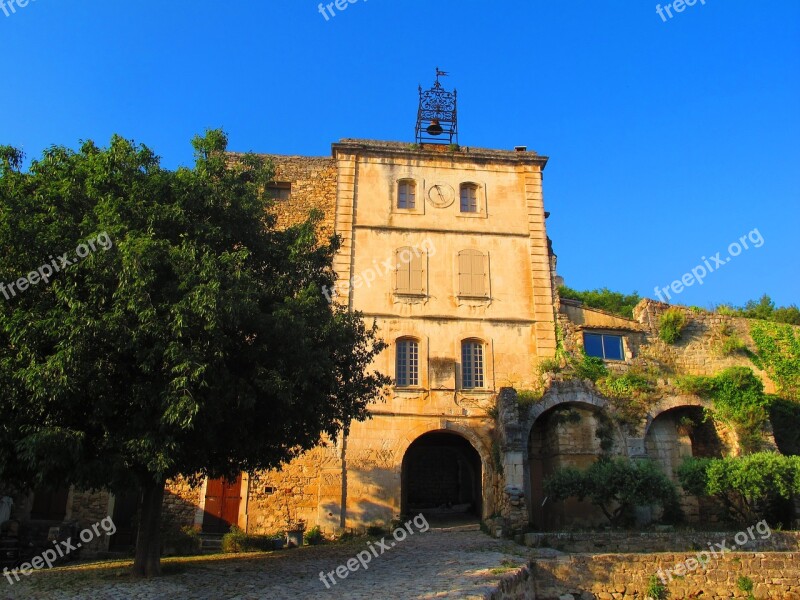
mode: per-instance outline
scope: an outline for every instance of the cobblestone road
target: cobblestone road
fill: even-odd
[[[11,586],[2,578],[0,600],[38,599],[69,600],[80,599],[113,600],[251,600],[362,599],[423,600],[449,598],[483,599],[511,567],[526,562],[523,549],[509,542],[496,540],[477,531],[430,530],[409,537],[370,562],[366,571],[360,568],[327,589],[320,579],[320,571],[331,572],[368,547],[365,540],[277,552],[252,558],[240,558],[187,564],[182,573],[168,574],[176,566],[165,561],[167,575],[157,580],[133,582],[120,568],[110,569],[105,575],[92,571],[58,569],[37,573]],[[388,535],[386,544],[393,540]]]

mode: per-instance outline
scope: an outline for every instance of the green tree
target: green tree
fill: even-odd
[[[85,489],[140,490],[141,498],[134,574],[151,577],[160,573],[159,524],[166,480],[179,475],[221,477],[274,468],[318,444],[321,436],[337,437],[355,420],[368,418],[367,405],[390,380],[368,368],[384,345],[360,317],[330,305],[321,291],[335,282],[332,263],[338,240],[319,241],[314,231],[319,215],[289,230],[277,230],[269,214],[265,186],[273,175],[269,163],[251,154],[232,161],[224,132],[212,131],[194,140],[196,165],[168,172],[150,149],[115,136],[107,149],[86,141],[77,152],[61,147],[50,148],[23,173],[21,151],[0,147],[0,282],[11,282],[81,242],[106,236],[113,248],[101,249],[7,300],[0,298],[0,391],[4,420],[0,430],[0,478],[31,487],[39,483],[72,484]]]
[[[688,493],[698,496],[709,496],[715,498],[721,505],[730,519],[743,524],[765,519],[774,525],[781,521],[791,520],[791,508],[786,508],[787,504],[794,495],[800,494],[800,456],[787,457],[776,453],[763,452],[745,456],[714,459],[706,458],[690,458],[685,460],[677,471],[682,486]]]
[[[564,298],[582,301],[586,306],[606,311],[629,319],[633,317],[633,309],[642,299],[640,295],[636,292],[629,294],[624,294],[612,291],[607,288],[583,291],[575,290],[566,286],[560,286],[558,291],[560,296]]]
[[[601,510],[612,525],[617,526],[628,523],[632,518],[634,507],[657,504],[664,507],[666,518],[677,518],[680,510],[676,488],[672,482],[650,461],[638,461],[634,462],[621,458],[619,459],[602,459],[594,463],[584,472],[573,467],[561,468],[544,482],[545,493],[554,501],[562,501],[572,497],[582,501],[586,499]]]

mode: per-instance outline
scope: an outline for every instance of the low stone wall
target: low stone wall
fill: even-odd
[[[576,600],[643,600],[650,576],[662,572],[671,598],[702,598],[706,600],[716,600],[746,597],[738,588],[737,581],[740,577],[749,577],[754,584],[753,593],[759,599],[800,600],[800,553],[736,553],[725,554],[707,563],[705,571],[698,568],[679,577],[667,573],[667,569],[675,570],[676,565],[685,564],[697,555],[678,553],[650,554],[588,555],[580,554],[548,559],[535,559],[532,569],[535,596],[536,600],[557,600],[570,594]]]
[[[764,540],[758,530],[754,527],[750,536],[747,532],[618,532],[576,533],[561,532],[549,533],[529,533],[524,536],[525,545],[533,547],[547,547],[570,553],[647,553],[683,551],[699,551],[711,546],[716,549],[716,544],[724,544],[727,550],[767,552],[771,551],[790,552],[800,552],[800,532],[770,532]],[[747,541],[741,543],[746,535]],[[735,539],[739,533],[739,542]]]
[[[496,590],[486,597],[486,600],[535,600],[536,596],[534,590],[534,586],[532,581],[531,570],[530,566],[525,566],[514,574],[504,577],[499,583]]]

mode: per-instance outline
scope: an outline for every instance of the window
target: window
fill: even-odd
[[[274,182],[266,187],[268,195],[271,199],[283,201],[289,200],[291,195],[291,183],[285,182]]]
[[[483,346],[482,342],[475,340],[467,340],[462,342],[462,389],[484,388],[484,369]]]
[[[466,213],[478,213],[478,186],[474,184],[462,184],[460,191],[460,211]]]
[[[488,297],[488,292],[487,278],[488,270],[488,256],[477,250],[462,250],[458,256],[459,282],[459,295],[467,297]]]
[[[395,290],[397,294],[424,295],[426,292],[426,281],[425,272],[426,254],[418,248],[404,247],[396,250],[396,285]]]
[[[398,185],[397,208],[400,209],[415,209],[416,184],[414,180],[399,180]]]
[[[396,385],[399,387],[410,387],[419,385],[419,358],[418,341],[411,339],[399,339],[396,345]]]
[[[624,360],[622,336],[616,335],[588,333],[584,333],[584,346],[586,353],[590,356],[602,358],[606,360]]]

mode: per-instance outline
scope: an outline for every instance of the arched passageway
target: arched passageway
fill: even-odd
[[[723,456],[723,443],[716,425],[712,419],[706,419],[701,406],[679,406],[658,414],[649,426],[645,439],[645,447],[647,455],[658,464],[667,476],[678,485],[677,470],[685,459],[692,457],[706,457],[715,458]],[[705,500],[700,501],[695,497],[682,494],[681,505],[688,520],[693,522],[714,520],[716,516],[713,504]]]
[[[573,467],[583,470],[587,468],[601,456],[617,456],[625,454],[624,441],[617,427],[602,409],[591,404],[575,403],[560,404],[541,414],[534,423],[529,434],[528,449],[530,496],[529,518],[532,526],[539,530],[550,531],[573,526],[588,526],[605,524],[607,520],[600,510],[589,503],[572,499],[562,502],[554,502],[546,497],[543,487],[544,481],[560,468]]]
[[[481,516],[482,500],[482,466],[480,456],[468,440],[457,434],[449,432],[437,431],[423,434],[411,444],[405,454],[402,465],[402,515],[412,516],[422,512],[429,520],[444,521],[478,520]]]

